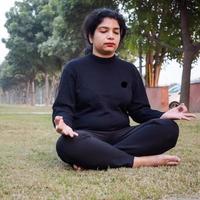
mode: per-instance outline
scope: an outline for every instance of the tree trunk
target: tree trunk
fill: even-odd
[[[29,102],[30,96],[30,81],[27,81],[26,94],[26,104],[30,104],[30,100]]]
[[[200,48],[200,44],[198,42],[195,46],[193,43],[189,30],[189,22],[187,8],[187,2],[185,1],[177,0],[179,6],[181,18],[181,31],[183,43],[183,52],[184,50],[183,57],[183,71],[182,76],[181,93],[180,102],[183,102],[189,109],[189,105],[190,87],[190,83],[191,65],[193,60],[195,56],[198,52]]]
[[[181,93],[180,102],[185,103],[185,104],[189,109],[189,103],[190,87],[190,80],[191,70],[191,66],[193,58],[193,53],[191,52],[184,52],[183,65],[182,79],[181,84]]]
[[[154,71],[155,76],[154,74],[155,78],[154,83],[155,83],[155,87],[159,86],[158,85],[159,78],[161,69],[161,64],[159,64],[155,65],[155,69],[154,67],[155,73]]]
[[[54,74],[52,77],[51,85],[50,100],[50,104],[52,104],[54,102],[56,94],[56,90],[58,85],[58,80],[57,82],[56,77]]]
[[[49,77],[48,73],[45,73],[45,105],[49,105],[50,104],[49,93]]]
[[[150,50],[146,55],[146,74],[145,83],[146,81],[145,85],[149,87],[153,87],[154,84],[153,79],[153,54]]]
[[[143,60],[142,55],[142,50],[141,41],[139,44],[138,54],[139,56],[139,72],[142,78],[142,58]]]
[[[34,80],[35,79],[31,80],[31,105],[34,106],[35,104],[35,84]]]

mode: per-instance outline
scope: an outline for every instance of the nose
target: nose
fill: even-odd
[[[107,39],[113,40],[114,38],[114,33],[111,31],[109,31],[107,35]]]

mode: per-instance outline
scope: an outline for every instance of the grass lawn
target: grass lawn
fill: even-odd
[[[46,107],[7,106],[0,105],[0,200],[9,199],[30,200],[47,199],[51,200],[56,199],[73,199],[88,200],[103,199],[107,200],[148,199],[164,199],[168,200],[181,199],[200,199],[200,114],[197,119],[191,122],[187,122],[183,121],[179,122],[180,128],[180,137],[176,147],[169,153],[179,155],[182,159],[181,166],[175,167],[144,168],[136,169],[125,168],[115,169],[110,169],[106,171],[94,171],[92,170],[77,172],[73,170],[67,165],[63,164],[57,157],[55,149],[55,143],[59,135],[54,130],[51,123],[51,109]]]

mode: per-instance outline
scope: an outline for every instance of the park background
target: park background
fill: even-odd
[[[75,172],[69,166],[64,164],[58,159],[55,149],[55,143],[59,135],[55,133],[51,121],[51,106],[55,96],[63,64],[72,58],[83,55],[85,44],[80,31],[81,24],[86,14],[95,8],[103,7],[118,8],[126,17],[129,29],[127,38],[118,53],[123,58],[135,64],[140,72],[147,88],[167,87],[175,83],[181,84],[182,101],[189,105],[190,86],[194,81],[198,84],[200,76],[199,51],[200,41],[200,2],[195,0],[151,1],[147,0],[123,1],[65,0],[22,0],[14,4],[13,0],[6,1],[0,0],[1,4],[0,11],[0,27],[1,46],[0,63],[0,153],[0,199],[111,199],[164,199],[168,200],[181,199],[199,199],[200,193],[200,156],[200,117],[198,113],[196,119],[190,122],[178,121],[181,133],[176,148],[170,151],[170,154],[175,154],[183,158],[180,167],[143,168],[135,170],[131,169],[109,169],[105,171],[90,171]],[[189,51],[192,56],[184,60]],[[181,16],[186,17],[181,26]],[[194,93],[199,98],[199,89]],[[185,36],[182,35],[181,27],[185,32]],[[131,126],[136,124],[131,121]],[[188,59],[191,63],[185,63]]]
[[[145,84],[147,88],[155,88],[161,86],[166,86],[170,87],[174,84],[181,84],[180,101],[190,107],[189,100],[193,97],[191,103],[194,108],[191,109],[192,112],[199,112],[200,96],[190,94],[190,83],[200,83],[199,34],[199,5],[198,1],[193,1],[189,4],[177,1],[168,2],[163,1],[159,2],[143,1],[96,1],[89,0],[75,1],[44,0],[26,1],[19,0],[15,5],[14,0],[10,0],[3,3],[0,9],[1,13],[0,23],[1,27],[0,83],[0,103],[17,104],[30,104],[51,105],[54,100],[59,82],[60,75],[64,64],[75,57],[83,55],[86,44],[81,33],[81,25],[84,18],[93,8],[108,7],[120,10],[126,18],[128,29],[128,34],[118,54],[123,58],[135,64],[142,76]],[[163,102],[158,98],[158,106],[151,106],[165,111],[169,103],[169,95],[165,93],[164,97],[160,97]],[[193,88],[195,94],[200,90],[200,86]],[[150,103],[155,101],[150,99]]]

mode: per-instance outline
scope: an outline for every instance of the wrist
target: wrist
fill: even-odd
[[[160,117],[160,119],[166,119],[166,113],[163,113]]]

